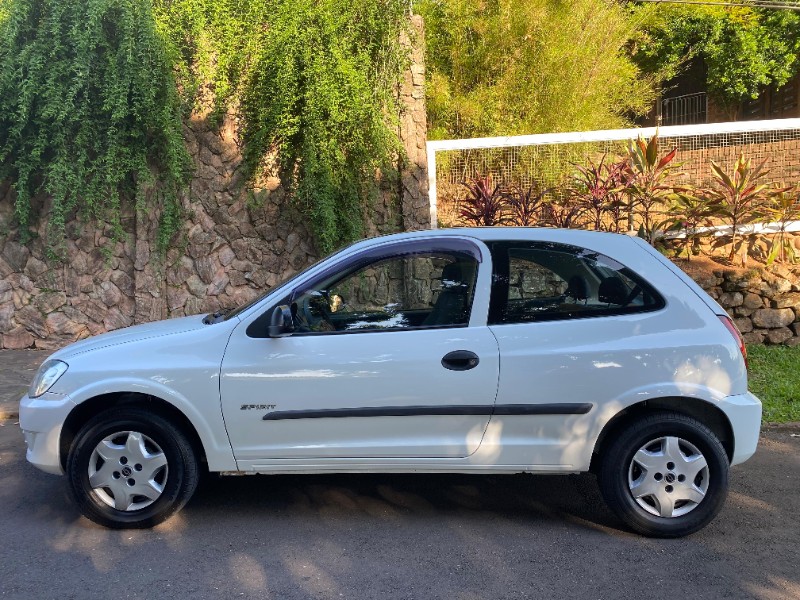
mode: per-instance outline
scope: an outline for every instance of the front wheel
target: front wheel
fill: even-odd
[[[197,487],[199,472],[195,454],[185,435],[167,420],[140,408],[129,407],[109,410],[98,415],[88,422],[78,434],[68,455],[67,470],[71,492],[81,512],[90,519],[104,526],[114,528],[140,528],[153,526],[165,520],[186,504]]]
[[[709,523],[720,510],[727,494],[729,462],[723,446],[711,430],[695,419],[676,413],[659,412],[635,421],[605,448],[599,474],[600,489],[609,507],[632,529],[645,535],[657,537],[679,537],[696,532]]]

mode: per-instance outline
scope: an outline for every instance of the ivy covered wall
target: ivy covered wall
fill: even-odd
[[[358,167],[371,177],[360,182],[347,216],[358,223],[353,229],[338,229],[325,243],[310,200],[298,192],[297,165],[286,170],[275,142],[267,145],[256,166],[248,157],[246,123],[241,92],[242,80],[233,66],[224,78],[208,68],[223,69],[225,55],[199,52],[204,41],[186,35],[170,38],[155,19],[167,54],[180,51],[183,60],[174,62],[179,100],[170,110],[177,108],[180,145],[175,156],[185,153],[171,179],[151,155],[147,155],[148,180],[130,170],[115,188],[107,177],[100,182],[98,196],[105,202],[112,186],[111,204],[86,212],[83,195],[70,195],[75,186],[67,186],[64,197],[48,186],[48,172],[39,168],[25,197],[30,217],[24,222],[20,210],[20,188],[9,151],[0,155],[5,169],[0,185],[0,346],[7,348],[54,348],[79,338],[136,323],[233,307],[260,294],[286,277],[318,259],[323,252],[351,237],[429,227],[425,147],[426,131],[421,44],[424,38],[420,19],[403,17],[406,26],[398,29],[397,46],[404,59],[390,88],[392,112],[378,112],[395,140],[382,164],[370,163]],[[0,20],[4,19],[10,0],[0,0]],[[178,48],[178,38],[194,44],[194,49]],[[154,125],[144,129],[157,139],[161,134]],[[90,169],[84,175],[91,178],[103,169]],[[52,215],[64,215],[54,229]],[[165,228],[165,213],[176,219]],[[69,152],[49,145],[46,152]],[[89,5],[102,5],[102,0],[89,0]],[[37,98],[30,98],[32,115]],[[272,89],[264,82],[264,95]],[[172,201],[166,193],[176,190]]]

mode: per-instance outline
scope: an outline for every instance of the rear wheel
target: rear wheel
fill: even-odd
[[[727,494],[729,461],[723,447],[711,430],[695,419],[676,413],[658,412],[636,421],[618,435],[605,449],[599,474],[600,489],[609,507],[633,530],[646,535],[658,537],[678,537],[694,533],[709,523],[720,510]]]
[[[71,492],[82,513],[91,520],[108,527],[117,528],[135,528],[150,527],[165,520],[186,504],[196,489],[199,473],[196,457],[190,443],[182,431],[163,418],[139,408],[118,408],[99,414],[86,424],[77,436],[68,455],[67,468]]]

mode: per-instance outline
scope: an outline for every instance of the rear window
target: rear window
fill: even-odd
[[[492,294],[489,319],[489,324],[505,324],[596,317],[653,311],[664,307],[665,301],[647,282],[620,263],[600,253],[576,246],[546,242],[496,242],[490,244],[493,258]]]

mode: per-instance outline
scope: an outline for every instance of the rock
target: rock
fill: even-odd
[[[190,257],[186,256],[182,256],[179,260],[167,273],[167,283],[170,285],[179,285],[187,281],[189,277],[195,273],[194,263]]]
[[[167,306],[170,311],[173,311],[184,306],[190,294],[182,287],[177,287],[169,286],[167,289]]]
[[[795,347],[799,345],[800,345],[800,337],[793,337],[788,339],[784,342],[785,347],[786,346],[791,347]]]
[[[195,297],[191,297],[187,299],[184,309],[186,315],[190,315],[201,314],[209,312],[206,308],[204,300]]]
[[[195,266],[197,273],[202,281],[206,284],[210,284],[213,280],[216,270],[211,258],[207,256],[203,256],[195,259]]]
[[[22,349],[31,347],[34,343],[34,338],[23,326],[18,326],[3,334],[3,348],[8,349]]]
[[[743,305],[745,308],[752,309],[762,308],[764,305],[762,298],[757,294],[749,292],[744,295],[743,301]]]
[[[106,317],[103,321],[104,326],[109,331],[129,326],[133,323],[133,316],[124,315],[118,308],[114,307],[109,310]]]
[[[793,308],[800,305],[800,293],[796,292],[791,293],[787,293],[773,300],[772,303],[773,308]]]
[[[91,321],[98,323],[102,323],[106,317],[107,313],[107,306],[98,299],[90,298],[84,298],[73,302],[73,307],[82,313]]]
[[[27,261],[24,272],[28,277],[34,280],[44,273],[48,271],[48,268],[45,262],[42,261],[33,256],[31,256]]]
[[[742,335],[743,339],[746,344],[762,344],[764,340],[764,334],[758,331],[752,331]]]
[[[210,296],[216,296],[223,292],[230,280],[224,269],[220,267],[215,274],[212,281],[207,289],[207,294]]]
[[[2,252],[2,257],[6,262],[14,271],[19,272],[23,271],[30,255],[30,251],[24,246],[12,240],[7,240]]]
[[[207,285],[200,279],[198,275],[193,274],[186,279],[186,284],[191,295],[198,298],[203,298],[206,293]]]
[[[752,321],[748,318],[735,318],[733,321],[739,330],[742,334],[747,333],[753,330],[753,326]]]
[[[128,273],[120,270],[115,270],[110,275],[110,281],[125,295],[131,297],[134,295],[134,281]]]
[[[101,282],[97,291],[97,294],[100,300],[108,307],[116,306],[122,297],[120,290],[115,285],[109,281]]]
[[[794,313],[791,309],[785,308],[783,309],[760,309],[755,311],[752,316],[753,324],[757,327],[769,329],[785,327],[794,321]]]
[[[0,306],[0,333],[4,333],[10,331],[14,326],[12,321],[15,310],[13,303],[7,303]]]
[[[40,338],[47,338],[48,331],[45,324],[45,320],[41,312],[31,305],[28,305],[18,310],[14,316],[17,323],[28,331],[33,333]]]
[[[136,244],[135,253],[134,269],[141,272],[150,261],[150,249],[148,243],[143,240],[138,240]]]
[[[228,267],[236,257],[236,256],[233,250],[227,245],[221,247],[218,251],[218,258],[222,266]]]
[[[767,340],[772,344],[781,344],[785,342],[789,339],[794,337],[792,331],[788,328],[783,328],[771,329],[767,334]]]
[[[55,312],[48,315],[46,321],[47,328],[49,333],[48,338],[52,335],[61,336],[66,336],[72,339],[76,339],[80,336],[85,336],[89,333],[85,325],[74,321],[62,312]]]
[[[56,310],[66,304],[67,298],[65,292],[45,292],[36,297],[35,303],[39,310],[46,315],[47,314]]]
[[[743,293],[736,291],[734,292],[729,292],[723,293],[719,298],[719,304],[725,308],[730,308],[740,306],[743,304]]]

